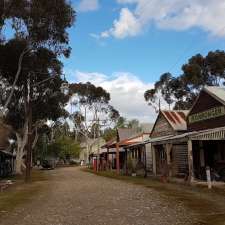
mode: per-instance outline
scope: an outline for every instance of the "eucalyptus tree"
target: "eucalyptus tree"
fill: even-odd
[[[63,107],[66,100],[64,95],[60,93],[60,86],[62,82],[60,76],[62,73],[62,64],[58,59],[59,56],[69,57],[70,50],[69,43],[69,38],[67,29],[73,25],[75,18],[75,13],[70,3],[65,0],[46,1],[44,0],[21,0],[17,1],[11,0],[0,0],[0,69],[1,87],[0,108],[7,122],[13,126],[17,135],[18,144],[17,155],[17,172],[21,172],[21,164],[24,153],[24,148],[27,142],[28,134],[28,110],[27,99],[28,92],[31,92],[33,119],[33,128],[39,126],[41,122],[50,119],[54,120],[65,113]],[[7,36],[4,30],[11,30],[11,35]]]
[[[178,76],[174,76],[170,73],[166,73],[162,74],[159,80],[155,84],[154,88],[146,91],[144,96],[146,101],[151,105],[156,104],[159,96],[163,98],[168,105],[173,105],[175,109],[189,109],[195,100],[199,93],[202,87],[206,85],[211,86],[223,86],[225,81],[225,52],[218,50],[213,52],[209,52],[205,57],[200,54],[198,54],[190,58],[187,63],[182,66],[182,74]]]
[[[12,97],[17,82],[22,70],[24,57],[30,52],[36,51],[40,48],[47,48],[59,56],[63,54],[64,56],[68,57],[70,52],[69,41],[69,37],[66,29],[69,28],[73,25],[75,17],[75,13],[70,3],[65,0],[45,1],[47,0],[21,0],[17,1],[11,0],[0,0],[0,42],[6,43],[9,39],[9,38],[6,34],[5,30],[10,30],[11,32],[10,38],[13,34],[13,38],[21,39],[26,43],[20,51],[16,63],[16,69],[10,80],[11,89],[2,110],[5,113]]]
[[[17,173],[21,173],[22,159],[25,153],[25,147],[27,143],[28,131],[28,123],[29,119],[26,112],[28,106],[27,104],[28,80],[30,84],[31,93],[30,97],[32,114],[33,145],[33,149],[38,137],[38,129],[45,124],[47,120],[56,120],[60,117],[66,115],[64,107],[69,98],[59,90],[63,81],[60,76],[62,73],[62,65],[53,52],[45,48],[39,48],[38,51],[31,52],[24,57],[23,62],[24,66],[19,77],[14,91],[12,95],[10,103],[7,108],[8,111],[4,118],[7,124],[11,125],[16,134],[17,140],[17,152],[16,169]],[[4,81],[1,83],[1,93],[7,93],[8,89],[10,90],[10,77],[13,81],[13,75],[16,68],[16,62],[21,49],[24,48],[24,42],[19,40],[12,40],[5,44],[0,55],[0,70]],[[7,100],[7,95],[0,95],[0,105],[3,106]]]
[[[114,123],[116,122],[119,117],[119,112],[110,105],[110,94],[105,90],[101,87],[97,87],[89,82],[85,83],[76,83],[70,85],[70,94],[74,107],[74,111],[72,117],[74,125],[74,129],[80,134],[84,137],[86,143],[87,149],[87,153],[89,150],[89,146],[88,142],[90,138],[97,138],[100,136],[102,128],[110,127]]]

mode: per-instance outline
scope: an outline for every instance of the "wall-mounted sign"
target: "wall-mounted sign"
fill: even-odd
[[[188,119],[190,124],[193,123],[206,120],[218,117],[223,116],[225,115],[225,107],[223,106],[219,107],[217,107],[209,109],[209,110],[197,113],[189,116]]]

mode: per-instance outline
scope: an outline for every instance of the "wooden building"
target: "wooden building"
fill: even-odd
[[[149,140],[150,133],[141,133],[123,141],[127,144],[124,147],[126,155],[126,168],[125,173],[129,175],[132,173],[136,173],[138,175],[143,176],[147,176],[147,172],[150,172],[152,168],[151,164],[150,166],[149,164],[151,160],[151,148],[148,148],[152,145],[144,143],[148,140]]]
[[[197,179],[206,180],[206,167],[210,167],[212,176],[212,179],[225,181],[225,88],[221,87],[216,87],[207,87],[203,88],[194,104],[191,109],[188,117],[187,124],[189,133],[190,131],[189,139],[191,143],[189,148],[192,153],[193,162],[191,161],[192,165],[191,166],[192,170],[191,171],[193,179]]]
[[[206,168],[210,168],[211,174],[211,178],[216,181],[225,181],[225,88],[221,87],[204,87],[190,110],[188,114],[184,112],[186,116],[186,126],[184,118],[183,124],[184,131],[171,129],[170,124],[173,128],[177,127],[172,126],[172,121],[175,123],[175,116],[171,121],[171,112],[169,118],[164,115],[169,115],[161,112],[161,116],[159,115],[151,136],[154,137],[151,141],[154,149],[153,153],[154,168],[155,174],[162,174],[164,169],[167,167],[171,176],[187,175],[190,182],[197,180],[206,180]]]
[[[119,173],[126,170],[126,160],[127,156],[126,155],[125,146],[132,144],[134,144],[134,143],[131,137],[135,137],[136,133],[137,133],[134,129],[128,128],[118,128],[116,138],[113,139],[108,142],[104,145],[102,147],[102,156],[103,154],[107,162],[107,167],[110,168],[116,169],[117,173]]]
[[[186,142],[181,142],[173,144],[169,143],[170,142],[164,141],[168,138],[183,134],[183,133],[187,132],[187,128],[186,117],[189,111],[163,111],[165,110],[159,112],[158,116],[155,123],[150,136],[151,140],[150,141],[152,145],[153,161],[153,172],[155,175],[174,176],[185,176],[188,170],[188,150]]]

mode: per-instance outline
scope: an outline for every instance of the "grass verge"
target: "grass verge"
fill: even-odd
[[[11,180],[15,182],[14,184],[4,191],[0,193],[0,217],[11,211],[15,208],[22,204],[23,204],[33,199],[36,195],[42,191],[43,187],[43,181],[44,181],[48,180],[44,172],[39,170],[33,170],[32,173],[32,182],[30,183],[26,183],[24,182],[24,178],[22,176],[18,177],[12,177]]]
[[[182,203],[187,209],[187,210],[191,210],[196,216],[198,223],[194,225],[225,225],[225,194],[224,190],[219,190],[215,189],[209,190],[207,188],[203,187],[192,186],[180,184],[170,183],[163,183],[155,179],[138,177],[134,177],[118,175],[116,173],[107,171],[102,171],[97,173],[92,170],[84,168],[83,171],[92,173],[97,175],[119,180],[123,181],[137,185],[141,185],[155,190],[158,192],[160,192],[162,197],[169,201]]]

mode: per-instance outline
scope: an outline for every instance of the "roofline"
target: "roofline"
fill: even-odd
[[[177,130],[174,130],[173,126],[171,124],[166,117],[163,112],[163,110],[160,110],[157,117],[151,132],[150,136],[151,138],[152,132],[153,132],[157,122],[159,118],[160,114],[160,112],[169,124],[171,128],[175,131]],[[164,111],[166,111],[165,109]]]
[[[187,129],[187,116],[185,113],[185,120],[184,120],[186,123],[186,129],[185,130],[175,129],[174,128],[172,124],[174,124],[168,119],[167,119],[166,114],[165,116],[163,112],[177,112],[188,111],[188,115],[189,114],[189,110],[162,110],[162,113],[166,119],[169,123],[173,130],[176,131],[186,131]]]
[[[212,97],[214,98],[222,104],[225,105],[225,102],[217,96],[208,90],[207,87],[219,87],[217,86],[204,86],[199,93],[198,96],[192,105],[190,109],[188,114],[187,115],[188,118],[192,110],[197,103],[198,99],[199,100],[201,92],[202,92],[204,91]]]
[[[140,134],[133,137],[128,138],[120,141],[119,143],[122,142],[131,140],[139,137],[143,137],[143,135],[148,135],[152,134],[147,132],[144,132],[140,133]]]
[[[205,86],[205,88],[204,86],[202,90],[205,91],[210,95],[215,98],[219,101],[224,105],[225,105],[225,102],[220,98],[216,95],[208,90],[207,87],[220,87],[218,86]]]

